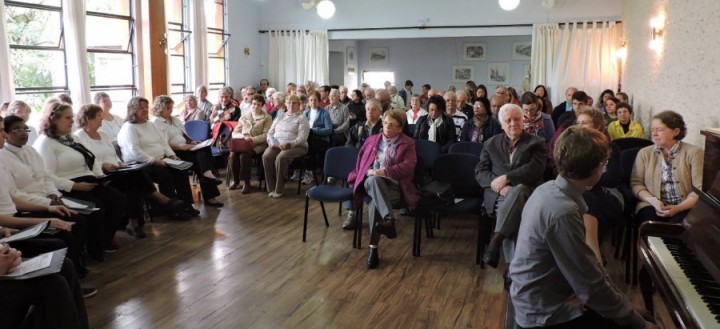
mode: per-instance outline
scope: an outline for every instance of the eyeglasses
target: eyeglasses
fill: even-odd
[[[18,128],[10,130],[11,133],[19,134],[23,133],[28,134],[32,131],[28,128]]]
[[[391,128],[398,127],[401,126],[397,124],[392,122],[383,122],[383,126],[384,126]]]

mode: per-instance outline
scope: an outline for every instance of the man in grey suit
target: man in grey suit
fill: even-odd
[[[522,211],[525,203],[534,189],[541,183],[547,160],[547,149],[545,143],[541,138],[523,132],[523,112],[519,106],[512,104],[505,104],[500,109],[498,114],[504,133],[496,135],[484,142],[484,147],[475,171],[477,181],[484,190],[484,205],[488,214],[496,216],[495,232],[483,256],[483,261],[493,267],[498,266],[500,248],[506,238],[511,238],[515,236],[520,225]],[[511,259],[514,245],[511,240],[504,243],[507,260]]]

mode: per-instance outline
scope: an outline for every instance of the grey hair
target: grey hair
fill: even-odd
[[[517,105],[512,103],[507,103],[500,108],[498,112],[498,116],[499,120],[502,124],[506,119],[507,114],[512,111],[516,111],[523,115],[523,112],[520,106]]]
[[[286,101],[286,94],[283,92],[277,92],[273,94],[273,97],[276,98],[281,101]]]
[[[331,89],[330,94],[329,92],[329,96],[336,95],[338,95],[339,97],[340,93],[338,89]]]
[[[366,107],[369,106],[376,106],[381,109],[382,109],[382,105],[380,101],[376,98],[373,98],[366,101]]]

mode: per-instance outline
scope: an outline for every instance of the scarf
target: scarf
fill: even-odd
[[[537,135],[538,132],[544,130],[544,126],[542,113],[539,110],[534,118],[530,117],[524,116],[523,121],[523,130],[529,134],[533,135]]]
[[[428,114],[428,123],[430,127],[428,133],[428,140],[435,142],[437,141],[437,129],[442,122],[442,116],[440,116],[433,120]]]
[[[471,141],[474,142],[482,143],[484,139],[484,135],[483,133],[484,128],[490,116],[486,115],[484,117],[480,117],[476,116],[473,117],[474,123],[475,129],[474,127],[472,138],[471,136]]]
[[[386,148],[384,154],[384,167],[387,167],[396,163],[396,156],[398,143],[400,135],[396,136],[393,138],[388,138],[383,134],[382,138],[386,143]]]
[[[62,144],[69,147],[82,154],[85,160],[85,162],[89,170],[92,171],[93,169],[95,158],[94,154],[81,144],[75,142],[69,133],[68,135],[59,137],[57,140]]]

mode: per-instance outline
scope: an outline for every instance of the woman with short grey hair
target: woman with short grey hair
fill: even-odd
[[[205,85],[201,85],[196,88],[197,105],[197,108],[201,110],[201,111],[205,113],[205,120],[208,121],[213,108],[213,104],[207,100],[208,90]]]
[[[183,122],[191,121],[196,120],[206,120],[205,112],[197,107],[198,103],[197,97],[193,95],[187,95],[184,97],[185,103],[185,107],[182,112],[180,117]]]

